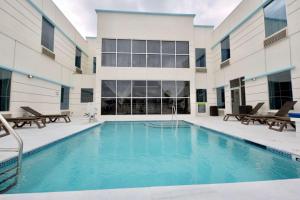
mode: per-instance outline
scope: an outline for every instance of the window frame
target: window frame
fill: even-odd
[[[82,59],[82,50],[77,46],[76,45],[75,56],[75,67],[79,68],[80,69],[81,69]]]
[[[286,29],[288,25],[287,16],[286,1],[284,0],[278,0],[278,1],[282,1],[284,5],[284,9],[285,21],[284,19],[285,24],[279,28],[277,29],[279,30],[274,30],[270,31],[267,26],[267,22],[266,18],[267,20],[266,14],[267,16],[267,9],[268,7],[274,5],[277,0],[273,0],[271,1],[267,4],[265,5],[263,9],[264,17],[264,23],[265,33],[265,37],[268,38],[277,33],[281,31],[282,30]],[[277,25],[278,27],[278,24]]]
[[[94,89],[92,88],[81,88],[80,103],[90,103],[94,102]],[[83,94],[88,94],[86,93],[91,93],[91,96],[88,96],[89,98],[83,96]],[[90,98],[92,99],[89,99]]]
[[[230,35],[226,36],[221,42],[221,61],[222,63],[227,61],[230,60],[231,56],[230,38]],[[227,44],[224,43],[227,42]],[[226,52],[226,53],[223,52],[227,51]],[[226,47],[227,46],[229,47]]]
[[[206,48],[196,48],[195,51],[195,64],[196,68],[205,68],[207,67],[206,58]],[[199,59],[200,61],[198,66],[198,64],[197,51],[201,50],[202,50],[204,54],[204,57],[202,63],[200,59],[201,57]]]
[[[42,20],[41,43],[42,47],[47,48],[45,49],[52,51],[50,52],[54,52],[54,48],[55,32],[55,26],[44,16],[43,15]],[[52,37],[48,38],[50,36],[49,34],[51,33],[51,36]],[[52,28],[50,29],[48,31],[48,28]],[[47,26],[49,27],[44,27]],[[51,29],[51,32],[50,31]]]

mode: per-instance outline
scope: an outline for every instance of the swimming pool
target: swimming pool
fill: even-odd
[[[182,185],[224,183],[300,178],[300,163],[250,144],[207,129],[183,122],[177,128],[172,124],[164,122],[106,122],[102,125],[85,131],[71,138],[24,158],[21,178],[18,185],[7,193],[51,192],[58,191],[70,191],[103,189]]]

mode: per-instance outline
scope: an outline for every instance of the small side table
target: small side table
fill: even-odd
[[[299,137],[300,137],[300,113],[290,113],[289,116],[291,119],[291,121],[294,121],[296,125],[296,136]]]

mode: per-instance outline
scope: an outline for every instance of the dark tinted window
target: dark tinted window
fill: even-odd
[[[147,56],[147,66],[150,67],[155,67],[160,68],[161,66],[161,58],[160,54],[150,54],[148,55]]]
[[[148,81],[147,84],[147,96],[150,97],[161,97],[161,81]]]
[[[293,99],[292,85],[291,80],[291,76],[290,71],[285,71],[287,72],[283,72],[276,74],[268,76],[269,93],[270,109],[280,109],[283,104],[288,101],[292,101]]]
[[[265,31],[266,37],[267,37],[279,31],[287,26],[287,17],[286,13],[285,0],[273,0],[264,8],[265,24]]]
[[[116,52],[116,40],[114,39],[103,39],[102,42],[102,52]]]
[[[196,67],[206,67],[206,50],[203,48],[197,48],[195,53],[196,55]]]
[[[93,73],[96,73],[96,68],[97,70],[96,65],[97,65],[96,61],[96,57],[93,57]]]
[[[131,99],[129,98],[118,98],[117,101],[117,114],[120,115],[130,115],[131,113]]]
[[[119,53],[117,55],[117,66],[120,67],[131,67],[131,54]]]
[[[117,81],[117,96],[120,97],[131,97],[131,81]]]
[[[178,98],[177,101],[177,113],[180,114],[190,114],[190,99],[188,98]]]
[[[187,55],[188,56],[182,55],[177,55],[176,58],[176,67],[179,68],[189,68],[189,56]]]
[[[116,65],[116,54],[114,53],[102,53],[102,66],[107,67],[115,67]]]
[[[132,81],[132,96],[135,97],[146,97],[146,81]]]
[[[101,101],[101,114],[104,115],[116,115],[116,99],[114,98],[102,98]]]
[[[221,54],[222,62],[226,61],[227,60],[231,57],[230,48],[230,39],[228,35],[221,43]]]
[[[132,114],[141,114],[145,115],[146,113],[146,99],[132,99]]]
[[[47,19],[43,17],[42,22],[42,39],[41,44],[48,49],[52,51],[54,51],[54,27]]]
[[[176,107],[176,99],[174,98],[163,98],[162,101],[162,114],[172,114],[172,110],[175,105],[175,109]],[[174,113],[174,110],[173,111]]]
[[[131,51],[131,40],[118,39],[117,42],[117,52],[125,52],[130,53]]]
[[[132,57],[132,67],[146,67],[146,55],[144,54],[133,54]]]
[[[0,69],[0,111],[9,111],[10,103],[11,83],[11,77],[12,73],[9,71],[2,69]]]
[[[165,68],[175,68],[175,55],[162,55],[162,67]]]
[[[173,41],[162,41],[162,53],[165,54],[175,54],[175,42]]]
[[[161,52],[161,45],[160,41],[147,41],[147,53],[156,53],[160,54]]]
[[[190,86],[189,81],[177,81],[177,97],[189,97],[190,95]]]
[[[220,108],[225,108],[225,91],[224,87],[219,87],[221,88],[217,88],[217,106]]]
[[[148,110],[148,114],[161,114],[161,98],[151,98],[147,100]]]
[[[81,54],[82,54],[81,50],[77,47],[76,46],[76,50],[75,65],[76,67],[81,68]]]
[[[132,52],[135,53],[146,53],[146,41],[144,40],[133,40],[132,43]]]
[[[189,54],[189,42],[183,41],[181,42],[176,42],[176,54]]]
[[[70,88],[68,87],[62,86],[61,89],[61,97],[60,106],[61,110],[65,110],[69,109],[69,96]]]
[[[101,96],[104,97],[116,97],[116,81],[108,80],[103,80],[102,83],[102,88],[101,92],[102,90]]]
[[[93,102],[93,89],[91,88],[82,88],[81,91],[81,103],[84,103]]]
[[[174,81],[162,81],[162,97],[176,97],[176,82]]]
[[[196,92],[196,98],[197,102],[207,102],[207,90],[205,89],[197,89]]]

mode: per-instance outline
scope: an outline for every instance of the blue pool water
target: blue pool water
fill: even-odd
[[[164,122],[107,122],[100,126],[93,128],[44,150],[25,158],[23,163],[22,176],[18,185],[10,193],[46,192],[102,189],[181,185],[240,182],[298,178],[300,177],[300,163],[246,143],[209,130],[181,122],[180,128],[173,128]]]

